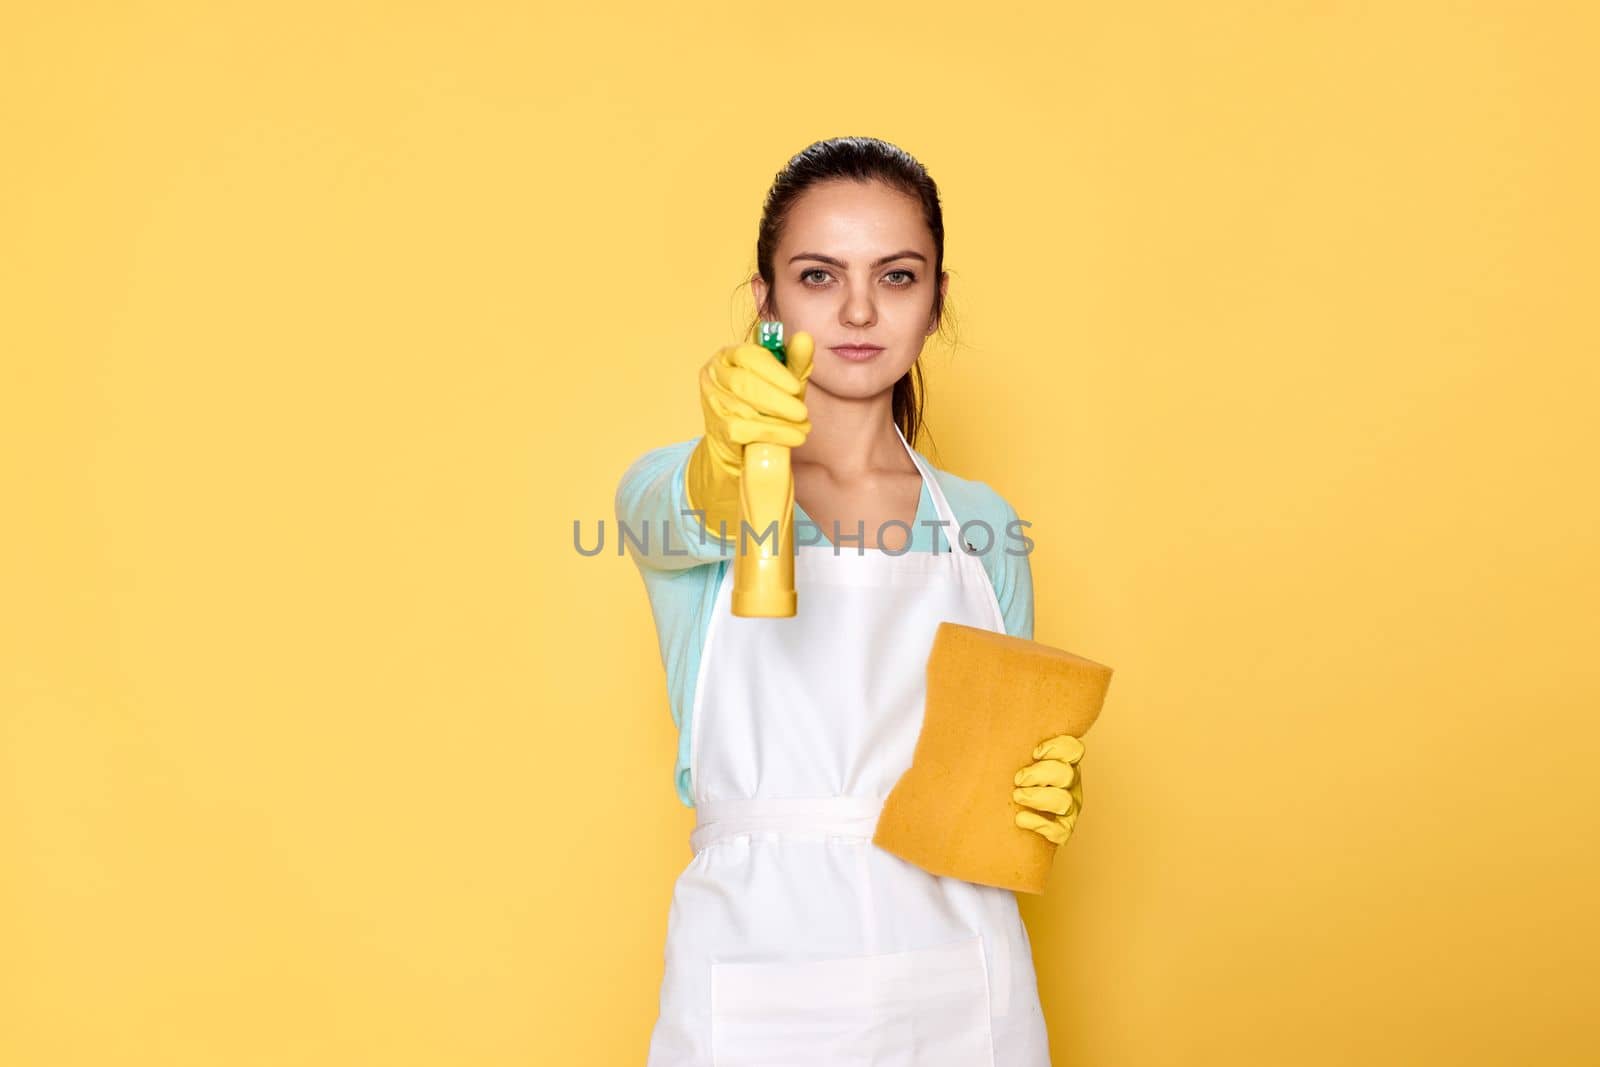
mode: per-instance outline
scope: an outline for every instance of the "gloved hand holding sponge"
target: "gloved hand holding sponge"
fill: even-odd
[[[1069,735],[1060,735],[1044,741],[1032,751],[1034,761],[1015,773],[1012,799],[1030,810],[1018,812],[1014,819],[1017,826],[1037,832],[1055,845],[1063,844],[1070,835],[1082,807],[1082,770],[1077,766],[1085,751],[1082,741]]]
[[[757,442],[772,443],[792,448],[801,445],[812,428],[804,401],[804,391],[813,366],[814,342],[808,333],[798,332],[785,344],[787,364],[778,360],[769,350],[753,342],[725,347],[716,352],[699,370],[699,390],[706,432],[690,454],[685,483],[690,508],[703,510],[706,532],[730,540],[738,540],[740,527],[740,479],[745,445]]]
[[[1030,893],[1043,893],[1056,850],[1070,835],[1082,806],[1081,739],[1100,714],[1112,672],[1109,667],[1037,641],[947,621],[938,624],[927,663],[924,717],[910,765],[888,794],[871,840],[879,847],[934,874]],[[1035,761],[1018,769],[1017,756],[1031,751]]]

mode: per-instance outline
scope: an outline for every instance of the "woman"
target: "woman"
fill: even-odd
[[[1028,938],[1011,891],[929,874],[870,843],[882,800],[909,764],[921,723],[925,665],[938,623],[946,620],[1032,638],[1032,585],[1027,556],[1002,546],[1015,510],[987,485],[935,470],[913,447],[922,417],[918,357],[945,314],[944,225],[936,185],[914,158],[881,140],[842,138],[811,145],[781,171],[765,202],[751,284],[759,318],[782,321],[793,344],[787,366],[753,343],[723,348],[700,371],[704,436],[650,451],[629,467],[617,491],[618,519],[636,533],[666,531],[667,540],[629,542],[650,596],[680,739],[675,781],[681,802],[696,809],[692,859],[677,881],[669,914],[665,973],[647,1067],[875,1064],[1028,1067],[1050,1063]],[[790,446],[795,486],[797,616],[776,620],[731,615],[732,557],[739,549],[738,478],[743,445],[759,440]],[[1080,741],[1059,736],[1018,757],[1016,825],[1064,842],[1081,808]]]

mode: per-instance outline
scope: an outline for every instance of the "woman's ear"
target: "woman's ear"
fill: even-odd
[[[768,286],[757,271],[750,278],[750,284],[757,311],[758,317],[765,319],[769,318],[767,304]]]

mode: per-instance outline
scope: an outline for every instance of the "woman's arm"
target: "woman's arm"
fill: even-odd
[[[996,494],[1003,518],[997,527],[994,551],[997,555],[991,571],[1007,634],[1032,640],[1034,630],[1034,594],[1030,557],[1024,550],[1032,551],[1032,539],[1028,535],[1028,527],[1020,524],[1018,515],[1008,502]]]
[[[684,485],[688,459],[699,438],[655,448],[633,461],[621,478],[614,498],[619,533],[639,568],[652,610],[667,684],[670,714],[679,733],[673,780],[677,797],[685,807],[695,807],[690,778],[693,697],[704,641],[722,576],[721,565],[708,566],[731,554],[714,535],[701,539],[701,520],[689,510]]]
[[[633,462],[622,475],[614,497],[618,536],[640,567],[661,570],[681,570],[733,556],[733,541],[723,542],[715,531],[705,532],[700,517],[690,509],[684,485],[689,457],[699,437],[651,449]]]

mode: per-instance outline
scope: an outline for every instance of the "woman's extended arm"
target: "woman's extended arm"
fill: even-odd
[[[685,489],[685,475],[690,455],[699,438],[653,448],[634,461],[622,475],[614,497],[618,536],[639,566],[660,570],[681,570],[732,556],[733,541],[723,542],[714,531],[705,531],[699,515],[690,509]]]

